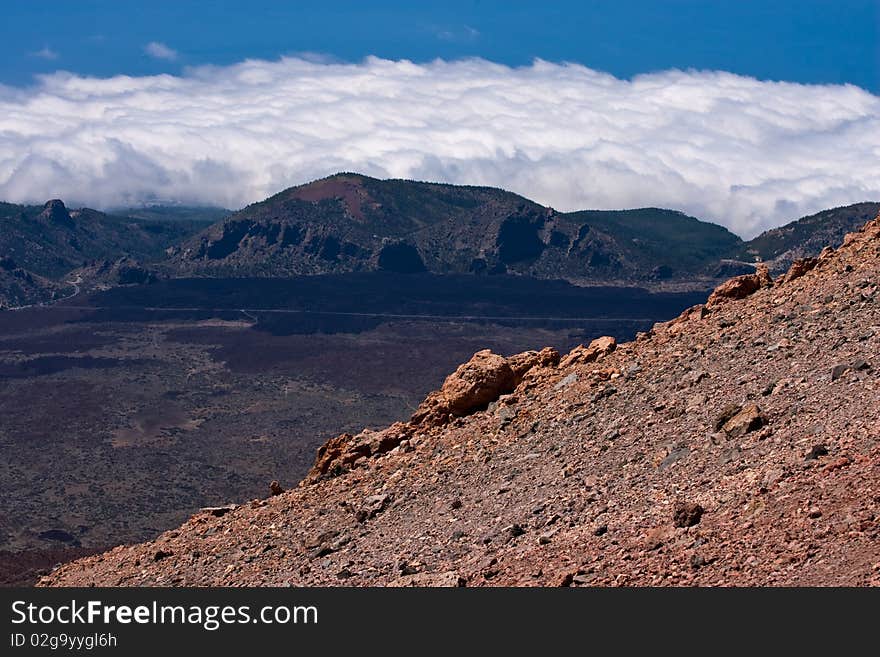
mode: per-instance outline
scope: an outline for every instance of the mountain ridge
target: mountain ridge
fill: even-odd
[[[777,274],[798,258],[815,256],[825,244],[838,244],[844,234],[880,210],[880,203],[861,203],[828,210],[795,221],[745,242],[724,228],[674,210],[655,208],[561,213],[503,189],[481,186],[374,178],[354,173],[342,173],[281,191],[234,213],[218,209],[163,206],[129,209],[124,217],[85,208],[70,210],[58,199],[38,207],[0,203],[0,255],[11,258],[22,271],[14,281],[7,273],[0,288],[0,302],[9,307],[53,302],[72,277],[86,276],[85,288],[134,283],[158,277],[278,277],[370,271],[451,273],[481,275],[510,274],[545,279],[561,279],[580,286],[641,286],[661,290],[703,290],[729,277],[753,271],[756,261],[766,261]],[[141,277],[107,275],[124,258],[124,270],[147,269]]]
[[[620,238],[603,227],[597,216],[619,217],[618,232],[625,233],[628,216],[636,224],[640,215],[650,215],[653,222],[641,222],[642,229],[653,227],[653,238],[660,241],[654,252],[669,252],[676,234],[711,233],[709,252],[718,256],[732,252],[740,240],[724,228],[688,217],[677,211],[649,208],[629,211],[561,213],[513,193],[496,188],[396,180],[381,180],[347,172],[292,188],[246,208],[186,243],[172,258],[172,267],[187,274],[209,275],[213,272],[279,275],[377,270],[408,272],[425,270],[435,273],[511,273],[594,283],[612,280],[649,280],[657,267],[642,244],[646,236]],[[689,241],[690,252],[678,246],[670,251],[686,257],[675,265],[694,275],[704,263],[694,256],[693,240]],[[663,224],[672,224],[671,228],[659,230]]]
[[[709,287],[732,275],[752,272],[755,262],[768,260],[776,273],[798,258],[817,255],[825,244],[838,244],[845,234],[878,212],[880,203],[858,203],[799,219],[774,231],[789,236],[783,240],[770,231],[746,242],[721,226],[663,208],[561,212],[499,188],[393,179],[381,180],[348,171],[291,188],[246,207],[174,249],[167,268],[172,276],[274,276],[380,270],[415,272],[487,274],[507,273],[545,278],[560,278],[579,285],[689,285],[695,289]]]

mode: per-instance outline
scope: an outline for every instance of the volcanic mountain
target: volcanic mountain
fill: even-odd
[[[183,275],[268,276],[382,270],[404,273],[412,272],[492,274],[509,273],[590,283],[707,276],[720,259],[734,252],[742,241],[727,230],[675,211],[652,208],[626,211],[561,213],[501,189],[397,180],[380,180],[348,172],[289,189],[259,203],[251,205],[185,243],[170,261],[174,270]]]
[[[287,492],[274,483],[268,498],[205,510],[149,543],[122,547],[63,566],[42,580],[42,585],[563,585],[880,585],[880,275],[880,216],[819,257],[797,261],[774,281],[766,267],[723,283],[706,301],[624,344],[603,337],[563,355],[549,348],[505,357],[483,350],[456,370],[410,419],[382,430],[335,437],[321,448],[309,477]]]

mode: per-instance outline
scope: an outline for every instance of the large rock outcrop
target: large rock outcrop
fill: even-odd
[[[728,300],[738,300],[743,299],[763,288],[772,287],[772,281],[767,265],[758,264],[755,273],[738,276],[727,281],[718,286],[709,297],[706,306],[711,307]]]

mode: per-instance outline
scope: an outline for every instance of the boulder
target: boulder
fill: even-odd
[[[552,367],[560,360],[556,349],[546,348],[538,352],[530,351],[505,358],[488,350],[480,351],[448,377],[439,391],[432,392],[421,404],[411,419],[411,425],[440,426],[454,417],[464,416],[484,408],[504,394],[512,392],[530,370],[537,367]]]
[[[755,273],[736,277],[731,279],[720,285],[713,291],[708,300],[706,306],[711,307],[728,300],[737,300],[745,298],[763,288],[772,287],[772,282],[768,267],[763,264],[757,264]]]
[[[556,367],[560,361],[560,355],[558,351],[551,347],[546,347],[539,351],[528,351],[509,357],[507,361],[513,372],[516,379],[521,380],[525,374],[534,368],[539,367]]]
[[[782,279],[782,283],[786,284],[802,276],[816,267],[819,261],[818,258],[802,258],[794,261]]]
[[[581,364],[593,362],[609,354],[615,350],[617,345],[615,338],[608,336],[603,336],[590,342],[589,346],[580,345],[574,348],[559,364],[560,368],[566,368],[577,364]]]
[[[721,429],[726,433],[729,438],[737,438],[759,429],[766,425],[768,421],[766,416],[763,414],[758,406],[754,404],[749,404],[743,408],[724,423]]]
[[[704,512],[703,507],[696,503],[681,501],[675,503],[673,511],[673,523],[675,527],[681,528],[694,526],[699,523]]]

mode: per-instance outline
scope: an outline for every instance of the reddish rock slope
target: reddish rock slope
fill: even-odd
[[[308,479],[292,490],[233,508],[208,510],[153,541],[69,563],[41,581],[47,585],[860,585],[880,583],[880,217],[833,250],[771,283],[765,272],[720,287],[707,307],[697,306],[626,345],[603,339],[561,358],[550,349],[505,359],[482,351],[450,377],[441,390],[428,397],[411,421],[380,431],[336,438],[323,447]]]

